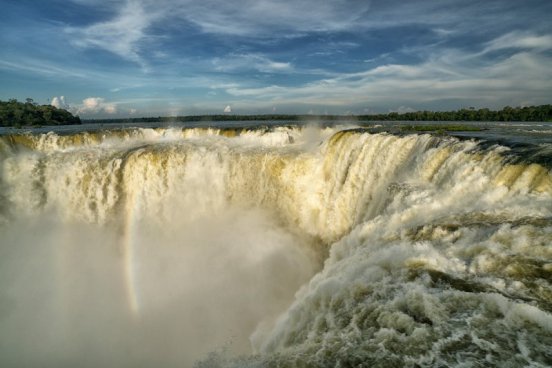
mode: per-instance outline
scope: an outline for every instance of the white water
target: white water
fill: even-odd
[[[189,366],[199,359],[202,366],[311,366],[476,365],[545,366],[551,362],[552,336],[552,175],[547,168],[534,164],[509,165],[502,155],[506,147],[479,149],[476,142],[424,135],[398,136],[351,131],[277,128],[271,131],[243,131],[204,129],[142,129],[61,136],[53,134],[1,138],[0,227],[2,236],[0,274],[0,360],[11,366]]]

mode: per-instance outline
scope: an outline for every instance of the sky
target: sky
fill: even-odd
[[[428,110],[454,110],[467,107],[499,109],[505,106],[552,104],[552,1],[548,0],[323,0],[0,0],[0,100],[33,98],[35,102],[66,108],[84,118],[163,116],[207,114],[363,114]]]

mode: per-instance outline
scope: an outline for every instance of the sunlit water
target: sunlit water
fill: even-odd
[[[552,365],[552,130],[548,124],[482,124],[488,131],[450,135],[392,134],[394,124],[358,129],[354,126],[275,126],[238,128],[235,123],[221,123],[216,127],[64,127],[52,132],[45,128],[23,134],[4,129],[0,140],[0,365],[10,367],[190,367],[260,367],[523,366],[546,367]]]

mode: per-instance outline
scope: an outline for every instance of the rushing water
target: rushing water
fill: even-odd
[[[171,127],[81,130],[74,128],[16,134],[4,131],[0,141],[0,365],[14,367],[40,366],[119,367],[285,367],[520,366],[551,367],[552,363],[552,130],[548,124],[511,126],[489,125],[490,130],[455,136],[386,133],[390,126],[355,129],[342,127],[196,128]]]

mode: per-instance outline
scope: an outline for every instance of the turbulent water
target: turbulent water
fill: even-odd
[[[458,366],[551,367],[552,363],[552,181],[550,144],[543,143],[526,156],[507,146],[483,140],[424,134],[398,135],[343,128],[275,127],[267,129],[142,128],[73,133],[8,134],[0,137],[0,365],[14,367],[42,366],[117,367],[368,367]]]

